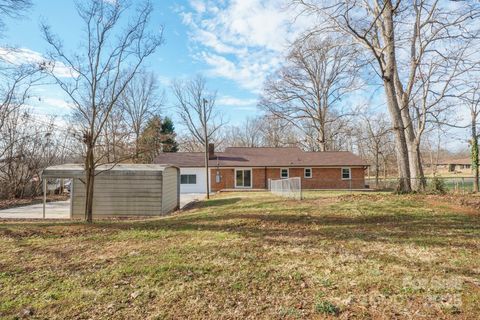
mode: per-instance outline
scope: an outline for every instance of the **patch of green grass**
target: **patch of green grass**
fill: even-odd
[[[328,315],[335,315],[339,314],[340,310],[336,305],[330,302],[325,300],[320,300],[322,301],[318,301],[315,305],[315,311],[318,313]]]

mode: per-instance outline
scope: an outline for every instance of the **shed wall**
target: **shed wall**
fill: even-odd
[[[106,175],[107,176],[98,175],[95,179],[93,206],[93,210],[94,216],[146,215],[162,215],[162,173],[157,173],[153,174],[125,173],[126,174]],[[73,193],[72,202],[73,217],[83,217],[85,208],[85,185],[78,179],[74,179]]]
[[[176,209],[179,205],[179,197],[178,190],[179,192],[178,183],[178,169],[174,168],[166,168],[163,172],[163,176],[162,211],[163,214],[166,214]]]

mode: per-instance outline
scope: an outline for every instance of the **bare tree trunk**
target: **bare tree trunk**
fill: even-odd
[[[473,192],[476,193],[479,191],[479,163],[478,142],[478,137],[476,127],[476,122],[477,114],[474,112],[472,112],[471,135],[472,133],[472,145],[471,149],[472,159],[472,165],[474,172],[474,181]]]
[[[383,173],[385,181],[387,180],[388,173],[387,168],[387,160],[386,158],[382,153],[383,167],[384,165],[383,169]]]
[[[398,171],[399,179],[398,192],[411,192],[410,176],[409,155],[403,122],[396,98],[395,89],[392,81],[384,79],[385,92],[387,97],[388,107],[393,123],[393,129],[395,136]]]
[[[387,104],[392,120],[393,128],[395,135],[397,159],[399,171],[399,179],[398,192],[411,192],[409,157],[406,137],[405,134],[405,127],[402,116],[400,107],[398,103],[395,85],[396,60],[395,51],[395,41],[393,19],[393,7],[391,2],[387,1],[385,5],[384,16],[384,22],[385,26],[384,35],[386,43],[385,58],[386,56],[385,67],[383,78],[384,86],[387,99]]]
[[[426,186],[423,168],[421,160],[420,143],[415,138],[414,141],[408,141],[410,172],[411,183],[413,191],[423,191]]]
[[[376,145],[375,158],[375,180],[376,186],[378,189],[379,181],[379,158],[378,145]]]
[[[319,133],[319,151],[323,152],[327,151],[325,137],[325,130],[320,130]]]
[[[136,130],[135,133],[135,154],[134,156],[135,162],[139,162],[140,154],[140,134],[139,130]]]
[[[95,173],[94,158],[93,147],[89,140],[87,143],[87,149],[85,161],[85,173],[86,177],[85,186],[85,220],[89,223],[93,223],[93,205],[94,185]]]

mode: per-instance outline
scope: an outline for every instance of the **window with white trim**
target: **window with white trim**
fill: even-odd
[[[180,177],[180,183],[183,184],[196,184],[196,175],[194,174],[182,174]]]
[[[285,179],[289,178],[289,169],[287,168],[281,168],[280,171],[280,177],[281,179]]]
[[[312,178],[312,168],[305,168],[304,171],[304,178]]]
[[[351,168],[342,168],[341,171],[342,176],[342,180],[350,180],[351,178]]]

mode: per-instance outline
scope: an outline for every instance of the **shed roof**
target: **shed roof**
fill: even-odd
[[[313,167],[344,166],[367,166],[368,164],[361,158],[350,152],[344,151],[318,152],[305,152],[299,148],[295,147],[282,148],[262,147],[249,148],[247,147],[229,147],[223,152],[215,152],[215,156],[209,160],[209,166],[222,167],[256,167],[309,166]],[[204,152],[179,152],[177,153],[162,153],[155,159],[155,163],[171,163],[179,167],[204,167]]]
[[[106,165],[101,165],[96,168],[96,174],[107,175],[115,175],[128,173],[133,174],[144,175],[148,174],[149,175],[161,174],[166,168],[173,167],[177,168],[171,165],[163,164],[104,164]],[[71,178],[84,177],[85,173],[83,164],[63,164],[48,167],[43,170],[42,177],[51,178]]]

